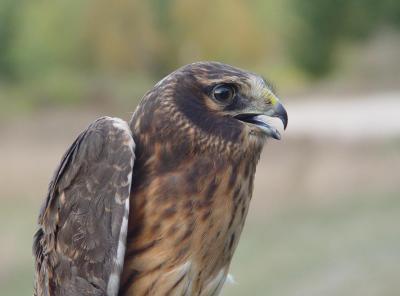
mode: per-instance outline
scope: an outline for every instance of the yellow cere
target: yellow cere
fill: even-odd
[[[277,104],[279,100],[278,99],[270,90],[266,90],[264,94],[265,98],[270,101],[271,105],[273,105],[273,106]]]

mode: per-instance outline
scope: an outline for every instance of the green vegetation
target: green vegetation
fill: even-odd
[[[292,28],[290,40],[290,54],[295,64],[312,76],[316,77],[327,74],[333,67],[335,61],[334,57],[335,51],[340,43],[351,40],[358,40],[366,38],[378,28],[384,26],[392,26],[398,29],[400,28],[400,2],[393,0],[384,0],[380,1],[370,0],[291,0],[298,19],[296,23],[296,27]]]
[[[250,1],[232,0],[204,1],[200,0],[188,1],[179,0],[173,1],[85,1],[71,0],[49,1],[5,0],[0,2],[0,106],[4,114],[22,107],[23,111],[39,106],[57,104],[73,104],[86,101],[100,92],[109,92],[111,97],[118,96],[115,85],[126,89],[139,84],[135,79],[140,78],[140,83],[144,83],[141,90],[182,64],[198,60],[217,60],[252,69],[276,80],[295,84],[310,78],[322,77],[334,68],[337,50],[340,44],[364,38],[381,26],[400,27],[400,2],[393,0],[374,1],[370,0],[316,0]],[[98,89],[98,85],[106,85],[106,89]],[[132,91],[135,96],[139,91]]]

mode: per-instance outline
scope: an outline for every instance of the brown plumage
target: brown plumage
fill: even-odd
[[[188,65],[167,76],[145,95],[132,117],[129,130],[119,119],[105,118],[99,119],[84,132],[67,152],[50,185],[49,193],[39,219],[40,228],[35,238],[34,251],[36,262],[35,295],[217,295],[225,281],[231,260],[242,230],[252,193],[255,170],[266,137],[280,138],[278,131],[265,121],[265,115],[279,117],[287,125],[286,112],[262,77],[220,63],[202,62]]]

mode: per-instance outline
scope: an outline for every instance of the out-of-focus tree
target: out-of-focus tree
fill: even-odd
[[[91,2],[92,9],[88,9],[86,39],[90,53],[89,58],[94,65],[109,69],[147,73],[154,76],[166,74],[179,65],[202,59],[210,59],[236,63],[255,63],[266,55],[270,39],[263,35],[263,25],[251,16],[256,8],[252,7],[242,0],[236,0],[232,1],[222,0],[213,1],[211,6],[209,2],[200,0],[188,1],[153,0],[149,1],[123,1],[111,2],[102,0]]]
[[[291,34],[292,39],[290,41],[289,51],[298,65],[313,75],[321,75],[326,73],[331,67],[333,60],[333,50],[342,29],[345,9],[345,4],[347,0],[293,0],[295,10],[299,17],[298,21]]]
[[[15,74],[15,67],[12,53],[16,27],[18,26],[17,11],[19,2],[22,1],[14,0],[5,0],[0,3],[0,77],[7,79],[14,78]]]
[[[269,38],[265,33],[263,25],[267,25],[264,19],[262,24],[258,19],[254,17],[257,7],[249,5],[247,1],[237,0],[230,1],[224,0],[213,1],[212,5],[202,0],[189,1],[181,0],[176,0],[174,3],[172,13],[174,21],[174,35],[179,38],[176,42],[180,45],[176,49],[178,57],[178,62],[182,64],[192,60],[207,59],[218,60],[236,64],[256,64],[268,54],[269,45],[273,42],[272,33]]]
[[[82,60],[81,49],[81,30],[82,24],[81,19],[81,1],[74,0],[66,1],[56,1],[39,0],[35,1],[24,1],[24,5],[18,7],[18,23],[15,24],[15,36],[13,36],[13,44],[12,53],[15,63],[15,70],[20,78],[25,79],[29,79],[48,76],[58,72],[75,69],[80,66]]]
[[[2,0],[0,4],[0,78],[18,78],[25,81],[58,77],[80,80],[79,75],[95,77],[104,74],[115,77],[138,76],[154,80],[183,64],[198,60],[218,60],[240,66],[253,68],[260,72],[269,71],[269,65],[282,62],[292,68],[289,56],[298,69],[317,77],[321,77],[329,72],[336,63],[335,58],[336,50],[341,43],[366,38],[381,25],[400,27],[400,0],[275,0],[271,1],[255,0],[250,1],[240,0],[150,0],[146,1],[132,0],[109,1],[103,0],[53,0]]]
[[[131,72],[146,74],[152,73],[158,62],[158,57],[162,51],[162,31],[158,31],[155,26],[155,16],[149,1],[133,1],[129,0],[113,1],[99,0],[101,1],[90,1],[87,7],[86,11],[84,32],[85,36],[85,44],[88,54],[87,59],[91,67],[101,71],[122,73]]]
[[[354,39],[359,40],[368,36],[381,26],[393,26],[396,28],[400,28],[400,1],[394,0],[383,0],[379,1],[371,0],[292,0],[290,6],[297,18],[295,25],[290,28],[289,51],[295,63],[311,75],[315,77],[320,77],[329,72],[332,68],[334,64],[335,50],[340,42]]]

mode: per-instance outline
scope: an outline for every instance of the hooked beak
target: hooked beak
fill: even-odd
[[[245,114],[241,114],[234,116],[239,120],[255,125],[261,129],[266,135],[275,139],[280,140],[281,136],[279,132],[269,121],[269,117],[277,117],[282,121],[284,129],[286,129],[288,122],[288,118],[287,111],[279,101],[278,99],[274,98],[274,100],[271,100],[271,103],[263,112],[258,114],[254,112]]]

